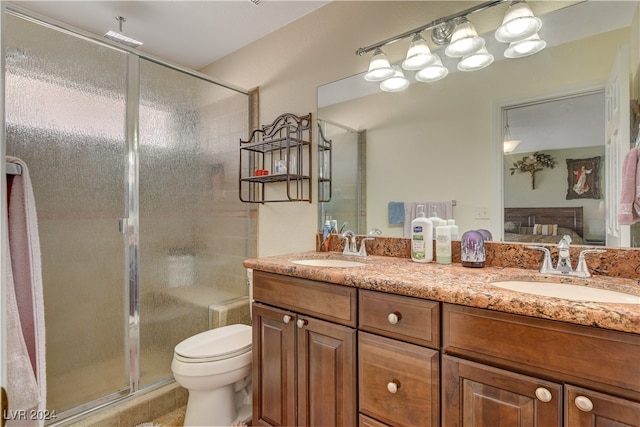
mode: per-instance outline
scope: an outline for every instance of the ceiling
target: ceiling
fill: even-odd
[[[197,70],[255,41],[326,4],[329,0],[288,1],[268,0],[257,0],[257,4],[249,0],[221,0],[189,1],[185,0],[139,1],[13,1],[9,3],[102,37],[109,30],[119,31],[119,23],[116,17],[121,16],[127,20],[123,23],[122,34],[145,43],[138,50],[174,64]]]

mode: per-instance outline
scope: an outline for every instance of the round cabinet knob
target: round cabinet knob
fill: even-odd
[[[577,397],[576,397],[574,402],[578,409],[584,412],[589,412],[593,409],[593,405],[592,401],[588,398],[584,396],[579,396]]]
[[[387,384],[387,389],[390,393],[395,394],[396,394],[400,386],[399,382],[397,380],[393,380]]]
[[[288,315],[284,315],[283,318],[283,322],[286,324],[290,323],[290,322],[293,318],[292,316]]]
[[[388,313],[388,322],[393,325],[397,324],[401,319],[401,314],[398,312]]]
[[[308,321],[303,319],[298,319],[297,322],[297,326],[298,328],[302,328],[309,323],[308,322]]]
[[[547,389],[542,387],[540,387],[536,389],[535,394],[538,400],[542,402],[548,402],[552,400],[552,396],[551,392]]]

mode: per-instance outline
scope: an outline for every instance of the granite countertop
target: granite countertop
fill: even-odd
[[[583,279],[540,274],[537,270],[507,267],[466,268],[456,263],[445,265],[434,263],[416,263],[407,258],[403,258],[371,255],[365,258],[344,256],[335,252],[304,252],[291,254],[245,260],[244,266],[252,269],[355,287],[486,309],[626,332],[640,334],[640,305],[575,301],[551,297],[547,297],[507,290],[493,286],[491,282],[509,280],[543,281],[575,284],[618,291],[640,296],[640,285],[637,280],[599,276]],[[302,259],[347,259],[364,263],[364,267],[316,267],[296,264],[290,261]]]

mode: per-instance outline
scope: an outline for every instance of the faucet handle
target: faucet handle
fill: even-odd
[[[373,237],[365,237],[361,239],[360,246],[359,255],[365,257],[367,256],[366,246],[365,243],[366,241],[375,240],[375,238]]]
[[[548,248],[541,246],[526,246],[526,248],[530,249],[539,250],[543,252],[544,252],[544,257],[542,265],[540,269],[540,273],[545,274],[552,270],[552,267],[550,251]]]
[[[580,252],[578,264],[575,271],[579,277],[590,277],[591,275],[588,268],[585,255],[589,253],[601,253],[606,252],[606,250],[600,249],[585,249]]]

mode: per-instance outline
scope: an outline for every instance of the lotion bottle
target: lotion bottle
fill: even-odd
[[[411,256],[413,261],[418,262],[425,263],[433,261],[433,224],[430,220],[426,218],[424,210],[424,205],[417,205],[417,217],[411,221]]]
[[[436,251],[436,262],[440,264],[451,264],[452,257],[451,242],[451,226],[447,225],[441,225],[436,228],[436,241],[435,245]]]

